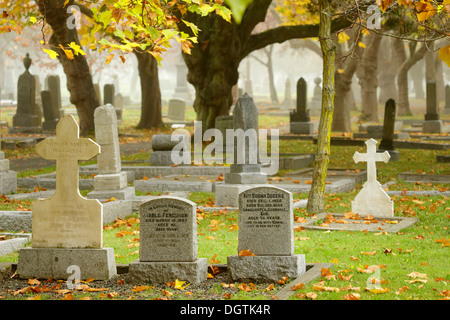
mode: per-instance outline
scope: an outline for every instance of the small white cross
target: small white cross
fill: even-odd
[[[363,154],[356,151],[353,158],[356,163],[361,162],[367,162],[367,182],[370,183],[377,181],[376,176],[376,161],[382,161],[386,163],[389,161],[390,157],[389,153],[386,151],[383,153],[377,153],[376,150],[377,141],[371,138],[364,143],[367,145],[367,153]]]

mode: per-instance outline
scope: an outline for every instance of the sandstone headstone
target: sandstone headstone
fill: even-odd
[[[181,142],[184,142],[185,144],[184,150],[188,150],[187,145],[188,141],[186,136],[175,134],[154,134],[152,137],[152,150],[153,150],[150,154],[150,166],[170,166],[176,164],[172,159],[172,155],[173,149],[176,146]],[[179,151],[178,156],[183,157],[182,151]]]
[[[376,162],[381,161],[387,163],[391,157],[387,151],[381,153],[377,153],[376,150],[377,141],[373,139],[370,139],[365,142],[367,146],[367,153],[363,154],[356,152],[353,157],[354,161],[357,163],[362,161],[367,162],[367,180],[363,185],[363,187],[357,195],[352,203],[352,211],[362,216],[369,215],[383,217],[393,217],[394,213],[393,203],[390,199],[389,195],[382,189],[381,185],[376,178]]]
[[[168,113],[167,117],[171,120],[178,121],[184,121],[185,117],[186,101],[182,99],[170,99],[168,103]]]
[[[94,191],[90,192],[87,197],[91,199],[108,199],[113,197],[120,200],[124,200],[133,199],[135,196],[134,187],[128,187],[127,180],[127,173],[121,171],[120,147],[119,143],[117,121],[117,115],[115,109],[110,103],[106,105],[96,108],[94,114],[95,131],[96,141],[101,147],[101,152],[97,157],[98,173],[94,178]]]
[[[239,194],[239,220],[238,255],[228,257],[228,275],[232,281],[276,281],[285,276],[296,277],[305,272],[305,255],[294,255],[293,218],[292,208],[293,204],[292,194],[285,190],[272,186],[251,188]]]
[[[58,124],[56,130],[56,138],[48,138],[36,145],[36,152],[44,158],[56,160],[56,190],[52,198],[35,201],[32,210],[32,240],[31,247],[20,250],[17,273],[22,278],[68,278],[67,268],[71,265],[77,265],[80,269],[82,278],[108,279],[116,274],[113,248],[102,248],[103,212],[103,205],[96,199],[89,200],[81,196],[78,189],[79,179],[78,160],[89,160],[100,152],[100,146],[89,138],[79,138],[79,127],[72,115],[64,115]]]
[[[450,114],[450,85],[446,85],[445,90],[445,107],[443,111],[443,114]]]
[[[191,101],[191,96],[188,85],[187,78],[187,67],[182,57],[181,57],[179,61],[176,65],[176,84],[175,91],[173,97],[175,99],[180,99],[186,101]]]
[[[10,164],[9,160],[5,158],[5,155],[3,151],[0,151],[0,194],[4,195],[7,194],[16,193],[17,191],[17,173],[14,171],[10,170]]]
[[[182,198],[165,196],[143,203],[140,207],[140,236],[139,259],[130,264],[129,274],[133,282],[165,283],[176,279],[197,284],[207,280],[207,265],[206,258],[197,258],[197,230],[196,205],[191,201]]]

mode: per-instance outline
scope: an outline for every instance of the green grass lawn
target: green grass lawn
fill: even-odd
[[[450,204],[449,199],[442,196],[425,197],[419,196],[393,196],[395,211],[395,216],[414,217],[419,220],[416,224],[395,234],[387,234],[381,230],[377,232],[295,230],[295,254],[305,254],[307,263],[322,262],[335,264],[333,268],[321,278],[298,289],[292,297],[294,299],[311,299],[338,300],[354,298],[367,299],[441,299],[449,296],[448,286],[450,282]],[[197,210],[197,218],[198,256],[214,263],[227,263],[227,256],[237,254],[238,234],[238,212],[227,210],[211,212]],[[408,171],[434,174],[450,174],[449,164],[436,162],[436,155],[448,153],[448,151],[418,150],[400,149],[400,158],[399,162],[377,163],[378,179],[382,184],[396,179],[400,172]],[[105,247],[113,247],[117,263],[129,263],[139,258],[139,215],[135,212],[132,216],[121,219],[104,227],[103,235]],[[332,146],[329,168],[366,169],[366,163],[355,164],[351,158],[355,151],[366,153],[365,147],[350,147]],[[362,186],[357,184],[357,190],[347,193],[326,195],[326,212],[342,213],[350,211],[350,203]],[[314,153],[317,147],[310,141],[288,141],[280,140],[280,153]],[[450,184],[408,183],[397,181],[388,188],[392,190],[449,190]],[[0,210],[29,210],[35,200],[12,201],[2,198],[0,202]],[[190,199],[198,205],[207,206],[214,204],[214,193],[190,193]],[[49,168],[18,173],[20,177],[52,172],[55,168]],[[257,292],[241,292],[233,298],[255,299],[262,298]],[[375,275],[381,281],[379,290],[366,291]],[[311,217],[304,209],[296,209],[293,214],[295,219]],[[127,156],[123,159],[130,160],[148,159],[148,153]],[[0,257],[0,262],[9,261],[17,261],[18,253]],[[274,125],[281,120],[264,118],[262,122],[268,126]],[[294,199],[306,199],[308,194],[294,194]],[[122,123],[131,133],[131,122]],[[22,151],[21,155],[31,154],[32,150]],[[378,269],[377,273],[367,273],[374,268]],[[152,135],[153,131],[145,131],[145,135]],[[93,161],[82,164],[96,163]],[[221,287],[214,289],[220,291]],[[89,191],[83,191],[84,195]]]

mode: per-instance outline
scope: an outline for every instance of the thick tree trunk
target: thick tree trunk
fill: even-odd
[[[361,110],[360,121],[371,121],[378,122],[378,108],[377,89],[378,85],[377,76],[377,59],[378,51],[382,36],[378,34],[370,34],[367,46],[364,50],[361,67],[361,75],[360,79],[361,87]]]
[[[81,54],[75,55],[73,60],[69,60],[63,51],[59,48],[59,44],[68,49],[68,43],[74,42],[80,45],[76,28],[68,29],[66,22],[69,15],[63,5],[65,0],[37,0],[40,12],[45,18],[47,23],[51,26],[53,33],[50,40],[54,50],[59,54],[58,58],[63,67],[67,80],[67,87],[70,94],[70,102],[76,106],[79,117],[80,127],[80,134],[84,136],[90,131],[94,130],[94,111],[100,104],[97,97],[88,64],[85,57]],[[73,4],[71,0],[68,5]]]
[[[320,213],[324,211],[325,201],[325,191],[326,181],[330,152],[330,145],[331,129],[333,117],[335,86],[335,53],[336,49],[331,36],[331,0],[319,0],[320,12],[320,19],[319,36],[323,57],[323,76],[322,103],[318,134],[317,149],[314,163],[311,189],[308,197],[307,212],[312,213]]]
[[[139,129],[148,129],[163,126],[161,107],[161,94],[158,75],[158,64],[155,58],[150,53],[142,53],[134,51],[138,61],[138,68],[140,79],[142,97],[141,98],[141,117],[137,127]]]

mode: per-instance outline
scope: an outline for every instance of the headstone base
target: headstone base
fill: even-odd
[[[426,120],[428,121],[424,121],[422,125],[422,131],[425,133],[442,133],[443,131],[443,124],[442,120]]]
[[[1,172],[0,173],[0,194],[7,194],[16,193],[17,189],[17,173],[14,171],[9,170]]]
[[[129,273],[130,281],[134,283],[147,283],[158,284],[172,282],[177,279],[181,281],[187,281],[192,284],[199,284],[205,282],[207,279],[207,269],[208,267],[206,258],[199,258],[192,262],[143,262],[139,260],[130,263],[129,268]]]
[[[171,157],[172,151],[154,151],[150,153],[150,165],[153,166],[171,166],[175,164],[172,159]],[[184,164],[180,164],[180,166],[182,165]]]
[[[298,254],[297,255],[283,256],[240,256],[236,255],[227,257],[227,268],[230,281],[249,282],[258,281],[271,282],[275,282],[287,276],[292,278],[296,278],[306,272],[305,254]]]
[[[242,172],[238,173],[226,173],[224,177],[225,183],[234,184],[263,184],[267,182],[267,176],[265,173],[261,172]]]
[[[47,132],[52,132],[56,130],[56,127],[59,121],[60,120],[47,120],[43,122],[42,127],[42,131]]]
[[[94,177],[94,188],[96,191],[107,190],[120,190],[127,187],[127,176],[126,172],[117,172],[119,173],[105,174],[99,174]]]
[[[290,125],[290,133],[299,134],[313,134],[314,130],[314,126],[313,122],[291,122]]]
[[[230,184],[224,183],[226,184],[219,184],[215,186],[215,204],[219,207],[239,207],[238,199],[239,193],[240,193],[248,189],[260,186],[268,186],[264,183],[259,185],[252,184],[254,185],[246,184]]]
[[[390,157],[389,161],[399,161],[399,151],[395,150],[379,150],[381,149],[377,150],[377,152],[382,152],[387,151],[389,153]]]
[[[32,127],[18,126],[8,127],[8,133],[14,133],[12,134],[19,133],[38,133],[42,132],[42,127]]]
[[[79,267],[81,280],[92,278],[96,280],[108,280],[117,274],[113,248],[87,249],[83,248],[79,249],[45,248],[36,248],[29,247],[20,249],[17,267],[17,273],[19,278],[26,279],[32,278],[47,279],[49,278],[67,280],[74,272],[67,273],[67,268],[73,265]]]
[[[390,197],[382,188],[378,181],[372,183],[366,182],[363,187],[354,199],[351,204],[351,211],[358,214],[362,216],[370,215],[390,218],[394,216],[394,202],[390,198]]]
[[[89,199],[107,199],[114,198],[118,200],[131,200],[135,199],[135,188],[133,187],[127,187],[117,190],[93,190],[92,192],[88,193],[86,197]]]

